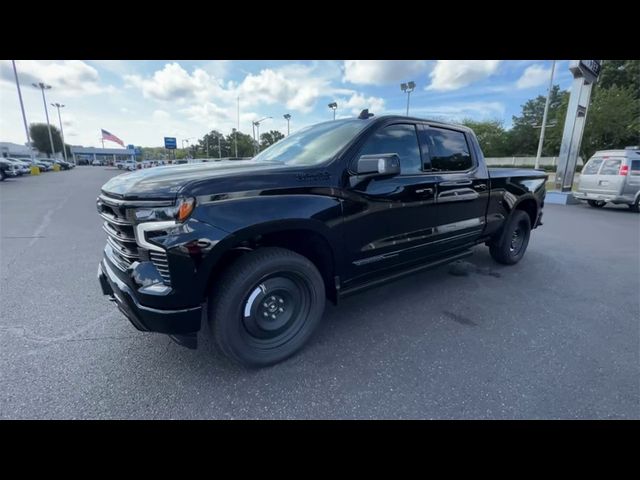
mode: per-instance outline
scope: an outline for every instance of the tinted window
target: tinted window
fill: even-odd
[[[583,169],[581,174],[588,175],[596,175],[603,161],[602,159],[597,159],[593,158],[595,159],[591,159]]]
[[[630,174],[633,175],[640,175],[640,160],[633,160],[631,161]]]
[[[462,132],[436,128],[429,128],[427,131],[429,142],[429,151],[432,169],[439,171],[462,171],[470,169],[473,164],[468,145],[465,136]]]
[[[395,153],[399,155],[402,174],[412,174],[421,172],[421,156],[415,126],[407,124],[400,124],[386,127],[378,131],[369,139],[360,152],[360,155]]]
[[[620,168],[621,164],[621,160],[610,160],[605,161],[603,166],[600,172],[600,175],[618,175]]]

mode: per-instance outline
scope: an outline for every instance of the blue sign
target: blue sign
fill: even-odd
[[[128,145],[127,144],[127,149],[130,150],[134,150],[134,145],[132,144]]]
[[[177,147],[177,142],[175,137],[164,137],[165,148],[168,149],[176,149]]]

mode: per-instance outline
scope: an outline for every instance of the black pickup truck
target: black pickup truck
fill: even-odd
[[[359,117],[317,124],[294,133],[249,160],[158,167],[116,176],[104,185],[96,203],[108,241],[97,273],[103,291],[139,330],[165,333],[184,345],[195,349],[202,322],[207,321],[219,347],[228,357],[247,366],[263,366],[279,362],[299,350],[319,325],[325,303],[408,274],[470,256],[473,245],[485,243],[496,262],[515,265],[524,255],[532,230],[541,225],[547,175],[537,170],[488,169],[474,133],[466,127],[401,116],[372,117],[366,110]]]

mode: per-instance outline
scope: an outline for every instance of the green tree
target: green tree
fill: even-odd
[[[536,155],[539,137],[546,99],[546,95],[540,95],[535,98],[527,101],[522,107],[522,115],[513,117],[513,127],[508,131],[506,152],[507,156],[519,156]],[[562,126],[564,119],[560,112],[561,108],[568,100],[569,94],[565,91],[561,91],[559,85],[553,85],[551,93],[547,121],[547,129],[545,133],[545,141],[543,155],[556,155],[559,150],[559,143],[555,144],[561,136]],[[559,126],[560,134],[556,131]]]
[[[506,147],[507,135],[503,127],[502,122],[498,120],[482,121],[477,121],[469,119],[464,119],[461,123],[474,131],[477,137],[483,152],[486,157],[500,157],[506,155]]]
[[[275,130],[271,130],[260,135],[260,149],[262,150],[272,145],[285,137],[280,131]]]
[[[589,158],[596,150],[616,149],[640,143],[640,99],[637,92],[630,86],[620,86],[614,84],[609,88],[599,88],[597,94],[593,96],[588,110],[586,124],[581,146],[581,154],[584,159]]]
[[[39,123],[32,123],[29,128],[32,141],[36,149],[48,155],[52,154],[50,138],[49,137],[48,128],[47,124]],[[55,126],[51,125],[51,132],[56,153],[62,153],[63,144],[60,132]],[[70,151],[67,147],[67,151],[70,156]]]
[[[602,65],[602,70],[594,91],[592,95],[596,95],[596,91],[600,89],[608,89],[615,86],[620,87],[625,87],[630,89],[635,98],[640,98],[640,60],[605,60]]]

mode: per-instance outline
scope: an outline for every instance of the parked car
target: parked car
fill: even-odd
[[[59,165],[62,171],[63,170],[71,170],[69,169],[73,168],[73,164],[70,163],[63,160],[56,159],[55,161],[54,159],[54,163]]]
[[[17,167],[19,175],[30,174],[30,165],[29,163],[22,160],[10,157],[9,156],[6,160],[12,163]]]
[[[37,158],[37,162],[42,165],[43,165],[44,170],[48,171],[52,171],[53,170],[54,162],[53,160],[46,158]]]
[[[102,160],[96,159],[94,159],[91,163],[92,166],[102,166],[103,164]]]
[[[37,166],[41,172],[46,171],[47,171],[49,165],[41,162],[37,159],[32,160],[30,159],[24,159],[25,162],[29,163],[30,166]]]
[[[613,150],[599,151],[594,154],[583,168],[580,176],[577,191],[573,193],[574,197],[583,201],[587,201],[590,206],[600,208],[607,203],[628,205],[633,211],[640,212],[640,147],[628,147],[623,150]]]
[[[4,181],[7,178],[11,178],[19,176],[19,167],[14,163],[9,161],[5,158],[0,158],[0,181]]]
[[[266,366],[286,359],[301,348],[320,324],[326,299],[337,303],[340,298],[397,278],[470,256],[476,244],[486,244],[495,262],[510,265],[520,262],[526,252],[532,230],[541,225],[547,175],[539,170],[488,169],[474,132],[466,127],[401,116],[371,117],[365,110],[358,118],[331,121],[302,129],[261,152],[254,159],[180,165],[114,177],[104,185],[96,203],[108,237],[98,274],[103,293],[110,296],[138,329],[165,333],[181,344],[195,348],[204,312],[221,352],[245,366]]]

